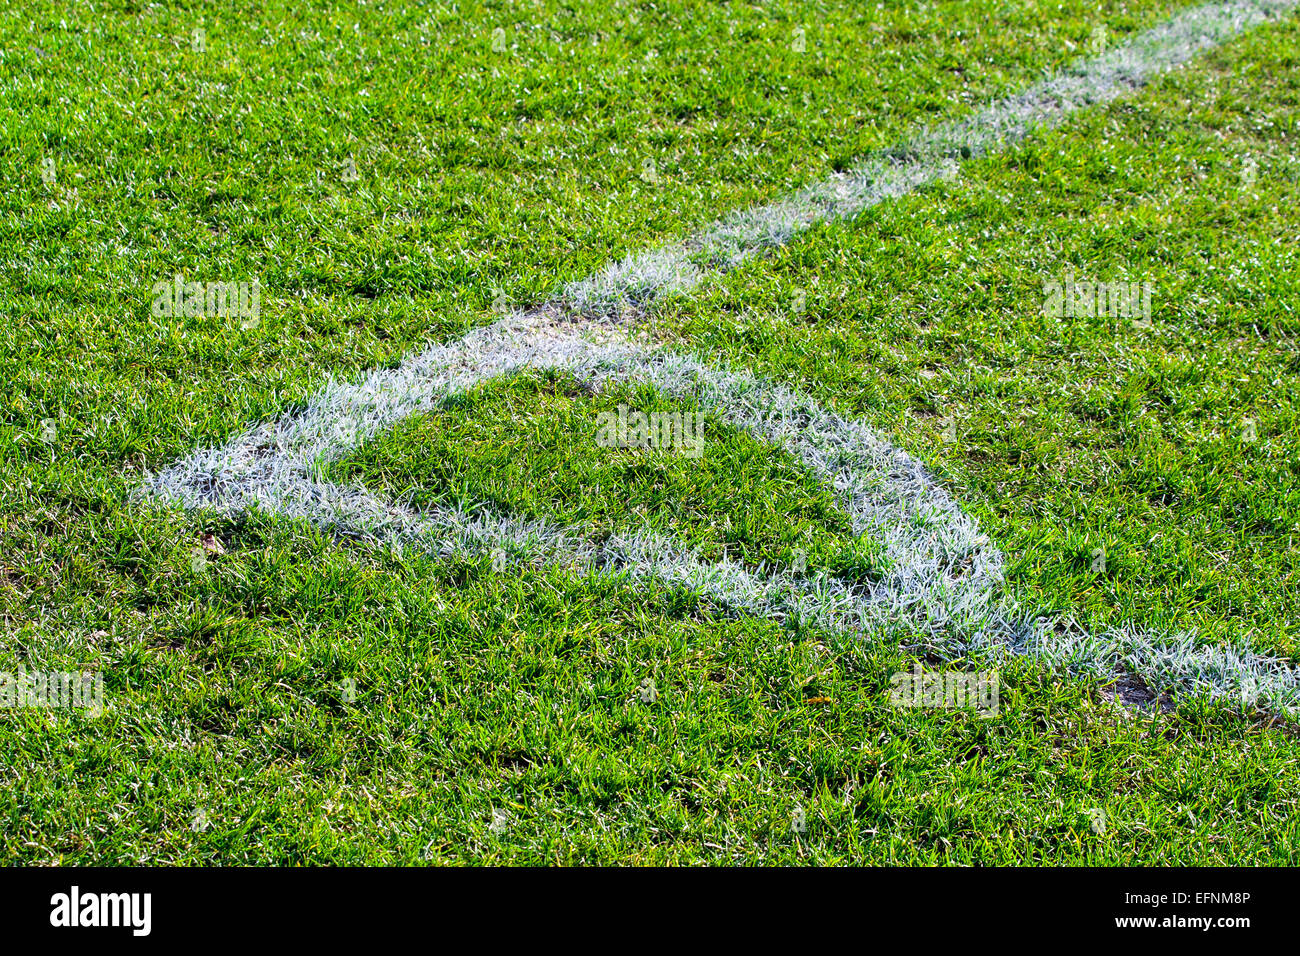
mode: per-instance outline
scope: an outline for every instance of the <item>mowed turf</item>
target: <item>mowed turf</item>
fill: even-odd
[[[1032,608],[1072,612],[1098,629],[1132,620],[1162,631],[1190,630],[1219,643],[1249,642],[1296,660],[1300,643],[1300,352],[1298,348],[1300,155],[1295,152],[1300,86],[1292,27],[1251,34],[1192,69],[1173,73],[1140,96],[1077,117],[1065,131],[1041,135],[1009,152],[967,165],[953,182],[870,210],[853,225],[824,228],[764,263],[736,271],[721,290],[676,310],[666,324],[692,344],[792,384],[876,427],[922,457],[1012,557],[1012,588]],[[1075,281],[1151,283],[1151,316],[1045,316],[1045,284]]]
[[[848,515],[837,506],[833,492],[796,460],[737,429],[704,419],[695,402],[665,398],[649,385],[606,387],[593,397],[571,376],[553,373],[504,379],[481,386],[436,413],[411,417],[329,467],[327,474],[336,480],[356,479],[418,509],[448,507],[472,511],[487,505],[527,518],[540,519],[598,544],[614,533],[649,529],[708,559],[732,558],[752,567],[827,571],[861,580],[875,578],[885,557],[869,534],[853,535]],[[627,420],[634,415],[676,417],[649,439]]]
[[[1018,660],[1004,668],[999,716],[889,707],[889,678],[914,660],[866,635],[819,632],[726,613],[695,594],[560,568],[383,554],[263,515],[232,523],[131,501],[140,473],[295,405],[329,375],[391,362],[419,343],[489,319],[494,296],[532,302],[611,260],[812,179],[923,124],[1022,86],[1080,53],[1099,22],[1116,35],[1157,22],[1164,7],[969,3],[886,10],[811,7],[500,7],[165,13],[127,5],[11,11],[4,23],[4,242],[9,383],[0,420],[3,667],[102,670],[109,711],[101,718],[23,709],[0,714],[0,853],[7,862],[202,863],[642,862],[1289,863],[1297,850],[1298,745],[1290,728],[1227,706],[1138,715],[1106,703],[1102,689]],[[958,181],[822,229],[652,318],[689,347],[797,385],[925,458],[1008,553],[1014,593],[1031,607],[1163,627],[1295,653],[1295,213],[1296,26],[1292,22],[1245,38],[1127,100],[966,169]],[[827,544],[843,532],[832,503],[787,462],[739,436],[716,436],[730,462],[711,501],[687,458],[619,471],[630,507],[590,491],[632,456],[581,438],[602,401],[527,381],[489,386],[476,405],[403,425],[358,454],[353,473],[396,493],[479,496],[527,513],[594,521],[593,533],[643,520],[781,560],[798,533]],[[1152,324],[1042,318],[1043,286],[1072,265],[1077,278],[1152,280]],[[149,287],[178,271],[195,280],[262,280],[262,321],[151,318]],[[56,157],[56,183],[40,180],[44,156]],[[1093,548],[1106,548],[1107,572],[1090,571]],[[193,26],[205,26],[205,54],[190,47]]]

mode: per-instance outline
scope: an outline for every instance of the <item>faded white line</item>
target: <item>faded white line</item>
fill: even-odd
[[[1081,60],[1068,70],[964,117],[923,131],[891,156],[876,157],[773,203],[734,213],[696,237],[626,258],[593,277],[569,285],[565,294],[583,311],[610,312],[626,301],[647,302],[666,293],[689,291],[709,275],[729,269],[757,253],[780,246],[816,223],[853,216],[887,199],[897,197],[956,172],[959,161],[1009,146],[1036,131],[1057,126],[1076,111],[1117,98],[1230,38],[1294,10],[1297,0],[1255,0],[1192,7],[1097,57]]]
[[[1132,670],[1153,686],[1288,710],[1300,704],[1300,670],[1255,651],[1198,646],[1189,636],[1158,636],[1135,628],[1090,635],[1074,625],[1036,621],[1004,594],[1003,556],[915,460],[867,428],[827,411],[807,396],[744,372],[715,367],[695,358],[637,346],[621,338],[615,314],[625,302],[643,306],[667,294],[685,291],[821,221],[846,217],[954,172],[958,157],[978,155],[1060,121],[1078,108],[1112,99],[1201,51],[1295,7],[1295,0],[1213,4],[1184,12],[1117,49],[954,123],[922,133],[894,158],[878,158],[775,203],[734,214],[697,237],[616,263],[591,279],[569,286],[560,300],[420,352],[395,369],[374,371],[355,384],[330,381],[300,412],[258,427],[217,448],[202,449],[151,478],[144,491],[155,498],[236,515],[252,508],[310,520],[322,526],[398,547],[416,546],[445,554],[503,549],[525,557],[551,556],[695,588],[731,608],[785,618],[793,613],[827,625],[919,639],[940,654],[982,657],[1022,652],[1101,677]],[[709,562],[647,531],[591,543],[552,525],[483,509],[417,511],[378,498],[362,486],[334,483],[322,476],[324,466],[393,423],[426,410],[488,378],[547,368],[565,371],[594,385],[609,379],[646,379],[670,394],[694,396],[705,413],[788,449],[834,489],[858,533],[868,532],[884,546],[887,568],[879,581],[855,585],[828,574],[761,574],[731,561]],[[577,311],[576,323],[559,317]]]

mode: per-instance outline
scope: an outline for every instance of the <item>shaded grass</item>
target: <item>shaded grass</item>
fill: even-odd
[[[111,710],[100,722],[30,711],[10,715],[1,818],[15,858],[98,862],[570,862],[1191,863],[1212,859],[1281,864],[1294,859],[1298,749],[1292,736],[1212,714],[1134,715],[1101,703],[1086,687],[1019,661],[1005,671],[999,715],[888,707],[889,676],[913,663],[897,652],[850,635],[790,632],[757,619],[727,620],[689,595],[545,569],[493,575],[486,562],[412,561],[374,564],[302,530],[257,522],[217,531],[233,548],[194,577],[183,559],[150,590],[161,598],[148,623],[120,628],[104,643]],[[790,832],[795,806],[807,813],[807,832]],[[491,830],[495,810],[510,814],[504,831]],[[1096,809],[1107,815],[1103,833],[1091,828]],[[640,692],[649,679],[658,693],[649,703]]]

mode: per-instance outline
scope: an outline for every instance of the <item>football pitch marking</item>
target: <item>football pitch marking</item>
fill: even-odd
[[[591,278],[568,285],[560,298],[412,355],[395,368],[373,371],[354,384],[330,380],[301,411],[258,426],[218,447],[199,450],[147,480],[144,493],[154,499],[234,515],[253,509],[311,521],[322,528],[400,549],[410,547],[445,556],[501,551],[528,560],[542,558],[645,577],[698,590],[734,610],[809,622],[919,642],[946,656],[992,657],[1023,653],[1104,679],[1132,672],[1155,688],[1292,712],[1300,705],[1300,669],[1253,650],[1197,645],[1191,635],[1157,635],[1131,626],[1091,635],[1074,624],[1035,619],[1004,592],[1004,556],[918,462],[860,423],[840,417],[799,392],[740,371],[628,340],[618,313],[628,302],[640,307],[695,288],[767,249],[779,247],[815,223],[843,218],[956,173],[959,161],[1017,142],[1036,130],[1059,125],[1070,113],[1129,93],[1157,74],[1295,7],[1300,0],[1258,0],[1207,5],[1187,10],[1116,48],[963,118],[925,131],[905,147],[766,205],[731,214],[699,235],[617,262]],[[545,369],[567,372],[593,388],[607,381],[646,381],[669,395],[695,398],[704,414],[787,450],[834,490],[856,534],[869,533],[884,546],[884,573],[871,584],[854,584],[827,573],[759,573],[730,560],[706,561],[663,536],[640,530],[593,543],[543,520],[526,520],[494,509],[412,508],[377,497],[362,485],[333,483],[324,476],[327,466],[392,424],[426,411],[488,379]]]

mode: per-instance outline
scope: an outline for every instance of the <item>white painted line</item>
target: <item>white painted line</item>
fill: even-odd
[[[1213,3],[1184,11],[1099,56],[1078,61],[1070,70],[1033,85],[1021,93],[993,103],[967,117],[925,130],[889,157],[877,157],[770,204],[735,212],[704,232],[685,241],[628,257],[591,278],[569,285],[565,294],[584,312],[609,312],[625,301],[646,302],[664,294],[690,290],[708,275],[732,268],[749,257],[788,242],[793,236],[820,222],[851,217],[884,200],[897,197],[956,172],[959,160],[1007,147],[1037,130],[1055,127],[1076,111],[1126,95],[1156,76],[1241,33],[1293,11],[1297,0],[1243,0],[1239,2]]]
[[[766,206],[733,215],[695,238],[624,261],[567,290],[562,300],[471,332],[456,342],[434,345],[393,369],[373,371],[354,385],[332,381],[312,397],[304,411],[261,425],[217,448],[202,449],[151,478],[142,492],[157,499],[234,515],[253,509],[309,520],[325,528],[399,548],[416,547],[443,554],[504,550],[524,556],[562,559],[690,587],[733,609],[784,618],[794,614],[820,624],[915,640],[946,656],[992,657],[1020,652],[1103,677],[1132,670],[1157,689],[1240,700],[1286,712],[1300,705],[1300,669],[1253,651],[1197,646],[1191,639],[1124,628],[1099,636],[1033,619],[1004,593],[1003,556],[915,460],[864,426],[836,415],[794,390],[689,357],[633,344],[621,336],[615,313],[625,301],[639,305],[684,290],[821,221],[844,217],[954,172],[957,155],[976,155],[1060,121],[1075,109],[1113,98],[1196,53],[1294,7],[1296,0],[1213,4],[1184,12],[1126,45],[958,122],[922,134],[895,160],[881,159]],[[663,537],[640,531],[595,544],[542,521],[526,521],[485,508],[469,513],[445,509],[418,511],[379,498],[361,485],[327,481],[321,469],[398,420],[428,410],[481,381],[531,369],[560,369],[594,385],[607,380],[645,380],[671,395],[694,396],[705,414],[786,448],[833,489],[857,533],[868,532],[883,545],[888,571],[871,585],[855,585],[829,574],[761,574],[732,561],[707,562]],[[575,307],[583,317],[574,323],[559,316]]]

